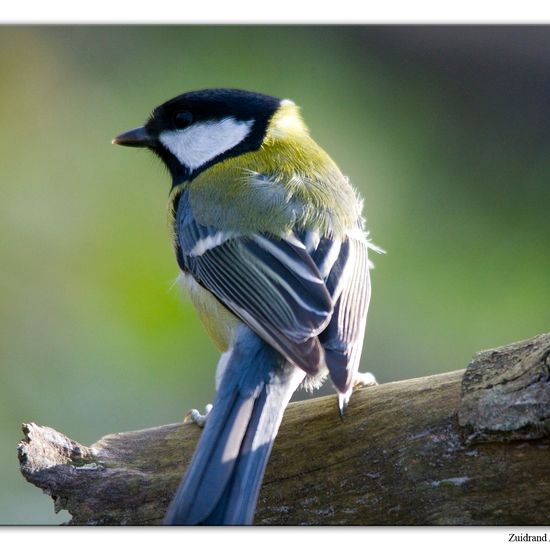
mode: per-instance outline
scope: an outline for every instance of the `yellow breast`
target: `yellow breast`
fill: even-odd
[[[191,275],[182,272],[178,281],[187,293],[198,313],[200,319],[209,335],[220,350],[224,353],[231,345],[235,331],[241,321],[218,301],[212,294],[197,283]]]

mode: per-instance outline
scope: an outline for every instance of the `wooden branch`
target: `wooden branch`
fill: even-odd
[[[258,505],[255,523],[267,525],[369,525],[546,525],[550,516],[550,333],[527,341],[477,354],[466,370],[367,388],[356,392],[342,422],[337,415],[334,396],[292,403],[287,409],[266,473]],[[53,497],[56,511],[67,509],[72,515],[72,524],[159,524],[191,455],[201,431],[194,425],[175,424],[134,432],[107,435],[88,448],[49,428],[25,423],[25,439],[18,445],[21,470],[26,479]]]

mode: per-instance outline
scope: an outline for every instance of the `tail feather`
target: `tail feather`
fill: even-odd
[[[215,506],[231,477],[235,461],[240,449],[240,440],[244,435],[253,403],[253,399],[239,399],[235,396],[226,406],[227,416],[218,423],[217,429],[205,434],[207,442],[215,441],[216,445],[199,445],[196,459],[194,459],[186,476],[186,483],[183,490],[180,514],[187,518],[186,522],[193,524],[200,522]],[[213,418],[208,417],[207,426]]]
[[[252,524],[256,503],[267,464],[278,429],[286,406],[292,394],[305,375],[302,370],[290,366],[286,371],[281,372],[265,386],[255,403],[254,408],[241,448],[238,460],[230,483],[226,492],[218,504],[216,514],[211,517],[212,523],[219,524]]]
[[[256,503],[268,458],[286,406],[292,394],[305,375],[303,371],[285,361],[281,355],[266,344],[249,329],[242,329],[238,336],[225,370],[213,408],[190,465],[165,517],[165,523],[182,525],[199,524],[248,524],[252,522]]]

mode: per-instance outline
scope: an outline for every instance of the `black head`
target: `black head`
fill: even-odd
[[[208,89],[183,94],[170,100],[154,109],[153,113],[145,125],[120,135],[112,141],[117,144],[140,147],[147,147],[156,153],[164,162],[170,171],[175,185],[192,178],[202,171],[220,160],[258,149],[262,143],[270,120],[281,104],[281,100],[270,96],[236,89]]]

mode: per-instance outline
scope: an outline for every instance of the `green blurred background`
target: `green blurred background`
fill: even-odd
[[[374,287],[363,365],[383,382],[464,368],[474,352],[550,331],[550,27],[232,27],[228,26],[116,27],[0,27],[0,293],[0,524],[42,524],[66,522],[68,514],[54,515],[51,500],[26,483],[18,472],[16,449],[24,420],[49,425],[88,445],[107,433],[179,421],[187,410],[212,400],[216,354],[190,306],[171,285],[177,273],[165,218],[169,178],[157,159],[146,152],[113,147],[111,137],[144,121],[154,106],[183,91],[214,86],[242,87],[296,100],[317,141],[326,148],[365,197],[365,211],[373,239],[389,253],[375,258]]]

